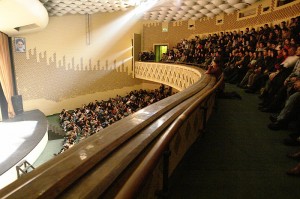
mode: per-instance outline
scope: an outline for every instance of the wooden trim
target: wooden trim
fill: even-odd
[[[184,122],[193,112],[196,109],[220,86],[223,81],[223,76],[217,84],[203,94],[199,96],[197,100],[192,103],[169,127],[168,128],[148,153],[144,160],[142,161],[117,194],[115,198],[118,199],[130,198],[134,198],[140,189],[139,189],[148,176],[156,166],[163,153],[167,148],[169,144],[179,128],[181,127]]]

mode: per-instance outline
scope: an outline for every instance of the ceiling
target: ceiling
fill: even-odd
[[[47,26],[49,19],[48,13],[45,7],[37,0],[0,0],[0,31],[10,36],[14,36],[16,35],[23,34],[35,31],[39,31],[43,29]]]
[[[39,0],[44,5],[48,12],[49,16],[62,16],[68,14],[92,14],[100,12],[108,12],[125,11],[134,7],[143,6],[147,8],[143,13],[142,19],[147,20],[153,20],[161,22],[163,21],[170,22],[168,21],[187,20],[191,19],[193,20],[197,20],[203,17],[213,17],[223,12],[228,13],[233,13],[234,11],[242,9],[260,0],[159,0],[90,0]]]

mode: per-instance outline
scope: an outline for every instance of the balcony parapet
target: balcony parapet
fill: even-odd
[[[196,82],[200,79],[202,75],[201,71],[197,68],[192,66],[187,66],[176,64],[156,62],[135,62],[134,74],[135,78],[138,78],[146,80],[152,81],[170,86],[180,91],[182,91]]]
[[[213,109],[215,94],[218,84],[213,76],[204,74],[203,70],[196,67],[173,64],[147,63],[137,62],[135,70],[135,77],[166,84],[180,90],[180,92],[142,109],[82,141],[65,152],[55,157],[1,190],[0,191],[0,198],[112,198],[119,197],[130,198],[134,197],[153,198],[157,192],[165,189],[165,182],[172,173],[188,149],[203,132],[205,124]],[[143,181],[133,180],[135,186],[131,185],[132,179],[136,179],[136,172],[142,167],[144,174]],[[163,156],[167,152],[171,154],[167,161]],[[151,166],[143,162],[150,157]],[[159,148],[154,151],[156,157],[152,156],[153,150]],[[146,167],[151,169],[143,170]],[[163,169],[167,164],[167,169]]]

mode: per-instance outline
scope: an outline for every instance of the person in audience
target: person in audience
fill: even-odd
[[[229,56],[229,60],[226,64],[225,62],[224,68],[225,66],[224,71],[224,76],[225,76],[224,78],[226,82],[230,82],[231,78],[232,78],[234,73],[235,73],[236,67],[236,63],[240,61],[241,57],[238,50],[236,49],[232,50],[232,51]]]
[[[165,53],[163,53],[160,61],[162,62],[166,62],[167,60],[167,54]]]
[[[207,69],[208,66],[212,63],[213,57],[210,55],[212,54],[206,53],[204,62],[199,65],[201,68]]]
[[[282,31],[279,27],[278,29],[274,29],[276,30],[274,31],[276,35],[277,39],[276,42],[277,40],[278,44],[282,44],[283,43],[282,32]]]
[[[211,64],[210,66],[209,64],[207,71],[206,70],[205,74],[211,74],[218,80],[222,74],[222,70],[219,66],[220,61],[218,60],[220,59],[214,59]]]
[[[291,74],[285,79],[284,84],[285,91],[287,92],[288,97],[284,107],[281,111],[280,113],[277,117],[271,116],[271,120],[273,122],[269,124],[268,127],[273,130],[279,130],[283,128],[286,128],[293,115],[299,115],[300,111],[299,102],[300,104],[300,59],[298,59]],[[297,49],[296,55],[300,58],[300,45]]]
[[[239,84],[237,85],[242,88],[247,88],[247,85],[249,77],[254,71],[257,65],[257,59],[258,61],[257,53],[255,52],[251,52],[251,50],[249,54],[250,56],[250,61],[247,66],[247,71],[246,73]]]
[[[257,43],[256,53],[257,52],[263,52],[265,50],[265,46],[264,42],[260,41],[262,42]]]
[[[265,35],[267,38],[272,30],[271,29],[271,27],[269,27],[269,24],[265,24],[264,26],[263,35]]]
[[[298,18],[292,18],[290,22],[289,26],[291,37],[292,38],[297,38],[299,36],[298,32],[299,34],[299,29]]]
[[[277,54],[277,51],[272,49],[269,49],[267,53],[267,56],[263,55],[265,56],[264,61],[265,68],[258,76],[251,86],[245,91],[248,93],[256,93],[256,92],[261,90],[265,85],[268,79],[270,74],[275,71],[275,67]]]
[[[251,49],[248,50],[252,50],[256,48],[256,45],[257,41],[256,36],[253,34],[251,34],[249,38],[249,43],[248,45]]]
[[[250,56],[248,51],[244,51],[242,50],[239,52],[240,60],[235,63],[235,70],[234,70],[229,78],[227,78],[227,82],[234,84],[240,83],[243,78],[247,72],[248,70],[248,65],[250,61]]]
[[[167,56],[167,60],[165,61],[170,62],[174,62],[174,55],[173,51],[169,51]]]
[[[288,98],[283,109],[282,109],[277,117],[272,116],[270,117],[271,123],[267,126],[272,130],[279,130],[287,128],[289,122],[293,120],[294,118],[299,116],[300,112],[300,79],[297,79],[293,84],[292,86],[293,92]]]
[[[291,46],[290,41],[290,39],[289,38],[285,38],[284,40],[283,47],[284,49],[289,50]]]
[[[281,29],[288,28],[287,25],[286,21],[282,21],[280,24],[280,27]]]
[[[253,83],[257,78],[258,76],[262,74],[265,68],[265,59],[267,56],[267,50],[262,51],[264,52],[257,52],[258,56],[254,69],[253,67],[253,71],[249,74],[248,78],[248,82],[246,86],[247,89],[251,88],[253,84]]]
[[[288,170],[286,173],[291,176],[295,176],[300,177],[300,164],[299,162],[296,166]],[[300,160],[300,152],[293,152],[295,153],[288,154],[288,158],[289,157],[296,160]]]
[[[271,76],[275,73],[270,74],[270,77],[265,88],[264,93],[262,97],[263,101],[260,105],[259,109],[264,112],[276,112],[280,110],[284,104],[284,102],[286,98],[286,93],[284,83],[285,79],[290,75],[296,63],[299,58],[295,53],[296,51],[296,47],[291,47],[289,50],[289,56],[281,63],[278,72],[274,74],[276,75],[275,76]]]

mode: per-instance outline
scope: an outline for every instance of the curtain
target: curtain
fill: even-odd
[[[10,58],[8,36],[1,32],[0,33],[0,83],[1,83],[4,95],[8,104],[8,114],[9,118],[14,118],[15,114],[12,103],[11,98],[14,94],[13,87],[12,74]]]

